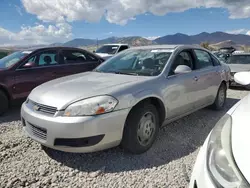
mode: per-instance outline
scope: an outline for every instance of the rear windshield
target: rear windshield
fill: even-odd
[[[108,46],[103,46],[96,50],[96,53],[104,53],[111,54],[115,54],[119,46],[117,45],[106,45]]]
[[[250,55],[236,55],[229,57],[229,59],[227,61],[228,64],[250,64]]]

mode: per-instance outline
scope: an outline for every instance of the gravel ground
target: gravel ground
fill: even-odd
[[[187,187],[191,173],[198,151],[208,134],[220,117],[240,99],[249,92],[241,90],[229,90],[227,104],[224,111],[217,112],[207,109],[201,110],[180,120],[166,126],[161,130],[158,139],[152,148],[145,154],[134,156],[123,152],[120,148],[116,148],[104,151],[90,154],[76,154],[66,153],[50,150],[43,151],[40,145],[23,136],[19,119],[19,107],[13,109],[6,115],[0,118],[0,187],[6,188],[11,187],[84,187],[84,188],[93,187],[134,187],[138,188],[153,187]]]

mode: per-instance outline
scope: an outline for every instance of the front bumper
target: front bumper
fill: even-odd
[[[45,146],[58,150],[69,152],[79,152],[83,153],[88,152],[92,152],[102,150],[109,148],[114,147],[120,144],[122,138],[124,125],[128,114],[130,109],[126,109],[105,114],[96,116],[74,117],[65,117],[59,116],[57,117],[44,115],[37,112],[30,108],[24,103],[21,109],[21,115],[24,126],[23,127],[24,133],[29,137]]]
[[[206,164],[207,146],[208,139],[207,139],[204,144],[201,148],[198,155],[192,174],[190,183],[189,188],[216,188],[216,187],[210,177]]]

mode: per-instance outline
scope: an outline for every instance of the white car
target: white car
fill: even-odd
[[[232,188],[243,188],[250,187],[250,148],[248,145],[250,142],[250,94],[233,106],[218,122],[207,138],[198,155],[193,171],[189,187],[192,188]],[[234,75],[235,81],[243,85],[246,85],[250,84],[250,72],[239,72]]]
[[[102,46],[95,51],[94,52],[101,57],[106,60],[110,58],[116,54],[120,52],[129,48],[130,48],[128,44],[106,44]]]

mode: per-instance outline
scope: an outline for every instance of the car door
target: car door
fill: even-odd
[[[195,106],[194,101],[195,103],[196,87],[196,74],[192,71],[187,73],[181,74],[175,74],[174,71],[178,65],[186,65],[193,69],[193,62],[194,60],[192,52],[193,51],[187,50],[180,52],[175,58],[173,62],[170,66],[170,68],[166,82],[166,88],[164,92],[164,98],[167,111],[167,119],[171,119],[175,118],[184,114],[186,114],[194,110]]]
[[[69,75],[80,73],[93,70],[94,69],[99,65],[101,64],[101,63],[100,59],[99,59],[88,52],[83,50],[73,49],[62,49],[61,51],[60,49],[59,55],[60,69],[56,72],[56,76],[57,78]]]
[[[12,90],[13,96],[14,99],[27,97],[32,90],[39,85],[43,83],[51,80],[55,78],[54,71],[55,73],[58,67],[58,63],[56,60],[58,56],[58,51],[56,50],[44,50],[44,51],[36,53],[25,61],[15,70],[14,77],[14,82]],[[33,65],[31,66],[24,66],[28,64]]]
[[[221,80],[219,69],[218,65],[214,63],[209,52],[199,49],[194,49],[195,58],[194,71],[197,75],[197,96],[195,105],[196,103],[196,108],[201,108],[213,103],[214,100],[218,90]]]

